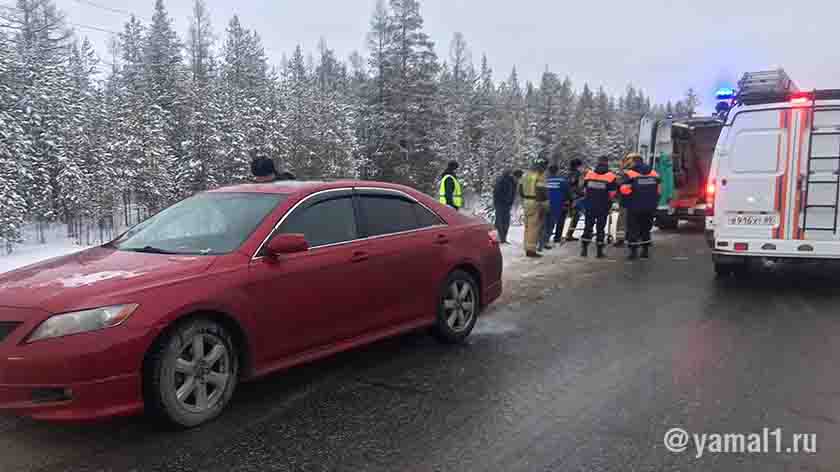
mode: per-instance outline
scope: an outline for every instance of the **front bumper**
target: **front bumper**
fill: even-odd
[[[36,322],[26,322],[0,343],[0,409],[18,415],[47,420],[84,421],[138,413],[143,410],[142,391],[142,366],[145,353],[158,334],[156,329],[124,325],[103,330],[24,344],[25,337],[34,329]]]
[[[10,411],[14,414],[41,420],[62,421],[88,421],[120,416],[137,414],[143,411],[141,376],[139,372],[93,381],[57,385],[52,383],[29,385],[20,384],[0,385],[0,410]],[[50,389],[64,389],[70,399],[58,401],[37,401],[33,399],[33,393]]]
[[[787,240],[769,239],[764,240],[741,238],[727,238],[721,237],[714,241],[714,254],[726,257],[758,257],[770,259],[840,259],[840,242],[828,241]],[[749,247],[745,250],[734,251],[735,243],[746,243]]]

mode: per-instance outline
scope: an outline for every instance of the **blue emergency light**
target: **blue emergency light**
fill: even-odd
[[[721,88],[716,92],[716,96],[717,100],[729,100],[735,98],[737,94],[735,90],[731,88]]]

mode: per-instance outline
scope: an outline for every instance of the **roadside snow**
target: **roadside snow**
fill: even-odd
[[[42,244],[37,241],[37,233],[33,226],[25,228],[23,234],[23,242],[14,246],[14,251],[10,254],[0,253],[0,273],[6,272],[45,260],[81,251],[91,246],[77,244],[73,237],[68,239],[66,226],[55,224],[45,229],[44,234],[47,243]]]

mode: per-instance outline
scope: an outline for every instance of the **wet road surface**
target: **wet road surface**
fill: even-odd
[[[241,386],[228,412],[210,425],[188,432],[160,432],[139,417],[94,425],[53,425],[6,417],[0,417],[0,471],[263,471],[267,470],[428,471],[840,471],[840,289],[837,269],[797,268],[765,272],[747,281],[715,280],[702,234],[690,231],[679,235],[660,233],[653,260],[627,264],[614,249],[609,260],[581,263],[572,257],[578,246],[554,249],[551,256],[524,268],[525,277],[509,283],[505,297],[482,318],[466,346],[442,346],[422,333],[411,334]],[[731,454],[707,452],[698,459],[694,447],[683,453],[670,453],[663,444],[663,434],[675,426],[693,433],[753,433],[781,427],[782,451],[763,454]],[[815,433],[817,453],[784,453],[793,433]]]

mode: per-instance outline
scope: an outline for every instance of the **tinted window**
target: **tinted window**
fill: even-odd
[[[286,199],[286,195],[276,194],[211,192],[199,194],[184,200],[160,212],[129,230],[112,244],[120,250],[144,252],[154,252],[180,254],[222,254],[230,252],[238,248],[272,210],[281,202]]]
[[[426,227],[438,225],[444,224],[439,217],[421,205],[414,203],[415,213],[420,227]]]
[[[357,235],[352,197],[346,196],[321,201],[303,209],[298,209],[287,218],[278,230],[279,233],[302,233],[311,247],[333,244],[357,239]]]
[[[365,218],[367,236],[374,236],[412,230],[419,227],[415,209],[415,203],[402,197],[379,195],[362,195],[360,199],[361,208]]]

